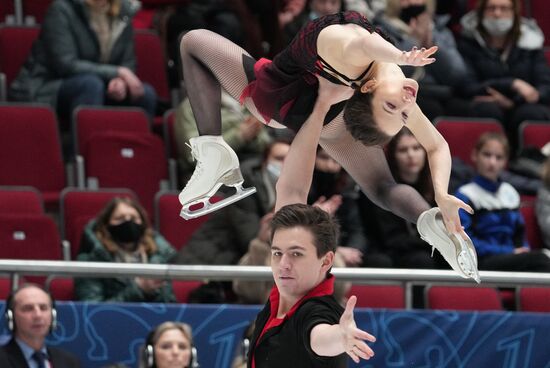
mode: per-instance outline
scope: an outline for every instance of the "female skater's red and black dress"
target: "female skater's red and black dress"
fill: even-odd
[[[272,119],[298,132],[303,123],[311,113],[317,97],[317,89],[318,81],[315,75],[319,75],[334,83],[356,87],[370,68],[372,64],[356,79],[352,79],[340,73],[323,60],[317,53],[317,39],[320,32],[327,26],[337,24],[356,24],[366,29],[370,32],[376,32],[386,39],[389,38],[376,28],[360,13],[349,11],[322,17],[310,22],[300,31],[289,45],[271,61],[263,58],[256,62],[252,59],[244,59],[243,63],[250,82],[241,95],[241,103],[247,97],[251,97],[257,109],[267,122]],[[329,122],[341,112],[346,102],[346,100],[332,107],[325,119],[325,123]]]

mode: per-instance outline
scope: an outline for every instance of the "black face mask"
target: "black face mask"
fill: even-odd
[[[401,9],[400,16],[400,18],[404,23],[409,24],[411,20],[426,11],[426,5],[412,5]]]
[[[338,185],[338,173],[325,172],[318,170],[314,170],[313,177],[313,189],[316,199],[321,196],[325,196],[327,199],[338,192],[337,183]]]
[[[109,225],[108,230],[113,240],[118,243],[137,243],[143,235],[145,231],[145,227],[141,224],[137,224],[136,222],[129,220],[124,222],[117,225]]]

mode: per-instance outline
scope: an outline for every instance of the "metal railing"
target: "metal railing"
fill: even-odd
[[[137,277],[160,278],[175,280],[205,280],[228,281],[237,279],[262,281],[272,279],[270,267],[262,266],[193,265],[139,264],[66,261],[4,260],[0,260],[0,274],[6,274],[17,280],[18,276],[31,275],[82,277]],[[407,308],[412,308],[412,286],[430,283],[458,284],[476,286],[475,281],[461,278],[453,271],[437,270],[366,268],[334,268],[332,272],[339,281],[349,281],[355,284],[402,284],[405,289],[405,304]],[[482,286],[514,287],[521,286],[550,286],[550,273],[506,272],[480,271]]]

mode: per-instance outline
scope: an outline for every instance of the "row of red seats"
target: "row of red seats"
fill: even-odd
[[[136,75],[142,80],[151,84],[154,88],[159,98],[164,101],[170,102],[170,92],[166,70],[166,63],[163,48],[159,36],[154,32],[147,30],[137,30],[134,34],[135,51],[137,63]],[[0,26],[0,73],[4,74],[5,78],[3,87],[0,84],[0,91],[6,89],[17,75],[29,54],[33,43],[38,36],[40,31],[40,26],[6,26]],[[5,96],[0,95],[0,101]]]
[[[443,310],[474,311],[500,311],[504,310],[502,301],[503,297],[497,288],[490,287],[472,286],[426,285],[424,293],[425,297],[424,304],[426,309]],[[355,284],[350,289],[347,296],[356,295],[358,308],[374,308],[405,309],[405,291],[403,286],[395,284],[381,285]],[[550,312],[550,287],[517,287],[514,293],[516,310],[524,312]],[[74,300],[74,283],[72,278],[66,278],[52,277],[47,280],[45,284],[56,300],[62,300],[69,301]],[[180,303],[188,303],[190,295],[194,290],[202,285],[202,281],[194,281],[172,280],[172,285],[176,299]],[[6,278],[0,278],[0,299],[5,299],[10,291],[11,281]]]
[[[75,260],[82,232],[87,223],[98,214],[103,207],[114,197],[137,197],[130,189],[110,189],[90,190],[74,188],[67,188],[62,191],[60,197],[60,221],[59,230],[53,218],[45,214],[40,193],[31,187],[0,187],[0,254],[0,258],[58,260]],[[185,245],[195,230],[207,220],[209,216],[203,216],[190,220],[184,220],[178,215],[181,208],[177,192],[166,191],[156,193],[153,222],[156,228],[175,248],[179,249]]]

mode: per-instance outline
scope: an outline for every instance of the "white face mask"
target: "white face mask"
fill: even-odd
[[[497,37],[506,35],[511,29],[513,25],[513,18],[485,18],[481,21],[484,27],[491,36]]]
[[[267,172],[268,172],[272,179],[277,180],[279,177],[281,173],[282,167],[282,163],[275,161],[269,161],[266,167]]]

